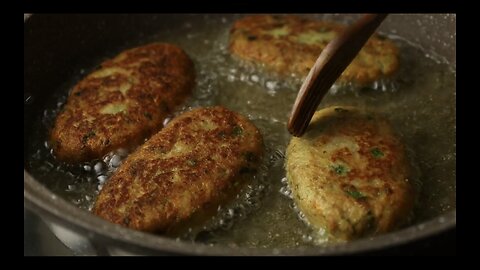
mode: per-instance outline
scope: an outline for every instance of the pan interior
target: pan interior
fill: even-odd
[[[291,107],[301,83],[300,79],[293,77],[281,78],[263,71],[260,67],[246,65],[231,57],[227,49],[229,29],[233,20],[241,16],[198,15],[189,17],[168,28],[138,35],[99,54],[93,52],[91,60],[74,65],[74,70],[62,85],[57,85],[48,99],[42,99],[26,95],[25,106],[37,106],[37,112],[30,121],[32,131],[25,135],[26,145],[25,162],[26,170],[52,191],[82,209],[90,210],[101,186],[115,170],[127,153],[121,149],[98,160],[74,166],[63,165],[53,158],[46,138],[56,115],[63,105],[71,87],[103,60],[114,55],[127,48],[155,41],[170,42],[180,46],[194,59],[197,75],[197,85],[191,98],[175,114],[189,110],[194,107],[220,104],[249,117],[262,132],[266,148],[266,154],[260,170],[234,201],[219,208],[217,215],[200,226],[196,226],[174,236],[187,241],[196,241],[214,245],[277,248],[322,245],[327,243],[302,221],[302,214],[297,211],[290,197],[290,191],[285,181],[284,160],[285,149],[290,139],[286,126]],[[417,224],[431,219],[456,208],[456,151],[455,68],[443,58],[396,34],[395,29],[387,29],[382,33],[393,39],[400,49],[400,69],[396,78],[376,82],[366,87],[343,86],[332,88],[318,109],[333,105],[351,105],[375,109],[389,118],[405,143],[410,152],[412,164],[418,173],[415,180],[421,185],[421,194],[411,224]]]

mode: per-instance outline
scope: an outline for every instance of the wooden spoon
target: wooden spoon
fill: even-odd
[[[306,130],[316,109],[325,95],[333,84],[351,62],[388,14],[367,14],[329,43],[322,52],[311,69],[301,87],[294,104],[288,124],[288,129],[291,134],[298,137],[302,136]]]

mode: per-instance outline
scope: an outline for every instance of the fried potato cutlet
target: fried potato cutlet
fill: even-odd
[[[416,194],[410,174],[410,169],[403,146],[397,138],[388,122],[381,117],[350,107],[330,107],[316,112],[304,136],[300,138],[293,137],[286,151],[286,168],[288,181],[291,188],[294,200],[310,224],[319,229],[324,229],[332,239],[348,240],[367,235],[379,234],[390,231],[404,224],[412,210]]]
[[[63,109],[58,115],[50,135],[50,139],[55,156],[60,160],[71,163],[86,161],[101,157],[110,151],[123,147],[127,148],[136,146],[142,143],[144,139],[160,129],[165,118],[190,94],[194,84],[194,68],[193,63],[186,53],[180,48],[174,45],[163,43],[153,43],[125,51],[113,58],[102,63],[99,69],[91,73],[74,86]]]
[[[128,157],[118,170],[107,182],[99,194],[93,210],[95,214],[109,221],[139,230],[153,232],[166,232],[187,219],[210,202],[216,201],[230,187],[236,183],[241,172],[256,169],[263,152],[263,141],[258,129],[245,117],[221,107],[212,107],[195,109],[177,117],[162,130],[151,138]]]
[[[283,75],[295,74],[301,77],[305,77],[326,45],[340,33],[344,30],[344,26],[335,22],[319,21],[293,16],[255,15],[245,17],[236,21],[230,31],[229,48],[232,54],[250,62],[262,63],[266,68]],[[391,75],[398,69],[398,49],[392,41],[374,34],[369,40],[354,60],[346,69],[338,80],[340,82],[351,82],[361,85],[370,83],[382,77]]]

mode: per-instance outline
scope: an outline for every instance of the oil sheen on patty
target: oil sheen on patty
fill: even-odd
[[[103,62],[97,70],[91,73],[73,87],[65,105],[57,117],[50,135],[50,139],[54,153],[57,159],[70,163],[88,161],[101,157],[111,151],[120,148],[130,148],[138,146],[148,137],[161,129],[163,120],[192,92],[195,76],[193,62],[183,50],[175,45],[163,43],[153,43],[147,45],[127,50],[121,53],[112,59]]]
[[[296,204],[304,214],[309,224],[325,232],[331,239],[348,240],[364,236],[385,233],[405,224],[413,208],[416,194],[410,174],[410,169],[403,145],[396,136],[388,121],[380,116],[351,107],[334,106],[316,112],[304,136],[292,138],[286,151],[286,168],[288,181]]]
[[[262,65],[269,70],[285,75],[295,74],[300,77],[305,77],[326,45],[340,33],[344,30],[344,26],[335,22],[320,21],[294,16],[255,15],[242,18],[236,21],[230,31],[229,49],[232,54],[248,62],[257,63]],[[373,35],[350,65],[346,69],[337,82],[352,82],[358,85],[365,85],[381,78],[392,75],[398,68],[398,49],[392,41],[378,35]]]
[[[109,221],[137,230],[152,232],[168,232],[197,212],[218,201],[241,180],[240,175],[247,171],[256,170],[263,152],[262,136],[256,127],[245,117],[222,107],[199,108],[185,113],[177,117],[158,133],[153,136],[144,144],[131,154],[107,182],[99,194],[93,210],[95,214]]]

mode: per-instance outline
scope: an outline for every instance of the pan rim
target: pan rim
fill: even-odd
[[[189,255],[310,255],[343,255],[376,250],[391,246],[398,246],[448,230],[456,226],[456,209],[451,210],[433,219],[390,233],[374,237],[356,240],[349,243],[314,247],[280,248],[266,248],[232,247],[221,245],[212,246],[200,243],[181,241],[159,235],[150,234],[130,229],[104,220],[85,210],[81,209],[66,201],[45,187],[24,170],[24,204],[26,208],[33,211],[41,216],[76,232],[82,231],[87,233],[88,237],[100,236],[115,246],[128,248],[133,244],[138,249]]]

